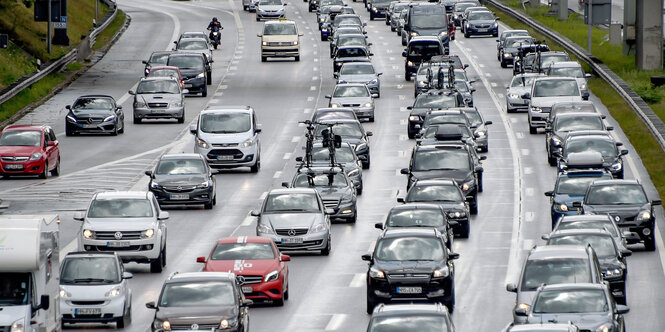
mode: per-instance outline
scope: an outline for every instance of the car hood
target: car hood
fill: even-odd
[[[323,199],[337,199],[351,195],[350,189],[347,187],[315,187],[315,189],[320,195]]]
[[[208,260],[203,270],[203,271],[218,272],[231,272],[237,275],[259,275],[263,276],[272,271],[279,269],[279,263],[277,260],[267,259],[262,259],[258,260]]]
[[[119,285],[119,283],[109,284],[93,284],[80,283],[76,284],[61,284],[60,287],[66,291],[71,294],[71,299],[78,301],[81,300],[96,300],[105,298],[105,294],[115,287]]]
[[[323,217],[322,214],[316,213],[281,213],[277,214],[261,214],[261,222],[265,222],[271,224],[273,229],[296,228],[305,228],[309,229],[314,223],[321,221]]]
[[[256,9],[260,10],[273,11],[277,11],[281,9],[284,9],[284,6],[280,5],[260,5],[256,7],[258,8]]]
[[[91,117],[96,116],[105,117],[110,115],[114,115],[114,112],[110,110],[106,109],[100,109],[94,110],[87,109],[83,110],[75,110],[69,111],[76,117]]]
[[[342,141],[348,143],[354,148],[358,145],[362,143],[366,143],[366,141],[361,138],[342,137]]]
[[[264,35],[263,37],[263,41],[270,42],[293,42],[298,40],[297,36],[291,35]]]
[[[570,205],[571,207],[573,202],[579,202],[583,201],[584,197],[584,194],[579,195],[577,194],[556,194],[555,198],[554,199],[554,204],[567,204],[570,208]]]
[[[362,83],[371,81],[377,78],[377,76],[373,74],[347,74],[345,75],[340,75],[339,78],[340,81],[351,82],[360,82]]]
[[[212,51],[206,48],[201,48],[203,49],[185,49],[187,50],[182,49],[176,50],[177,52],[186,53],[201,53],[208,54]]]
[[[530,92],[531,88],[529,87],[523,87],[519,86],[521,87],[512,87],[508,89],[508,94],[514,93],[518,95],[521,99],[521,95]]]
[[[180,101],[182,98],[181,94],[177,93],[178,94],[163,94],[159,93],[161,94],[137,94],[135,99],[139,100],[144,99],[147,103],[154,102],[171,102]]]
[[[616,268],[622,270],[623,268],[621,262],[615,257],[598,257],[599,263],[601,270],[614,269]],[[620,242],[619,245],[621,245]]]
[[[197,185],[207,181],[207,179],[205,176],[197,174],[189,174],[185,175],[155,175],[154,180],[156,182],[163,186],[177,186],[179,185],[184,186],[188,186]]]
[[[435,269],[440,267],[440,262],[434,261],[391,261],[375,260],[375,266],[389,275],[392,273],[432,273]]]
[[[221,134],[217,133],[209,133],[203,132],[199,130],[197,134],[198,138],[202,139],[211,144],[239,144],[252,137],[253,137],[253,133],[250,131],[238,133],[225,133]]]
[[[639,211],[649,209],[649,204],[635,204],[633,205],[584,205],[584,212],[587,214],[609,214],[614,217],[619,216],[621,220],[623,220],[629,217],[633,217],[638,214]]]
[[[577,326],[581,330],[590,330],[595,331],[597,327],[604,323],[613,321],[612,320],[608,313],[590,313],[588,314],[578,313],[576,314],[533,314],[529,316],[528,321],[530,323],[539,323],[545,321],[545,322],[562,323],[571,322]]]
[[[41,152],[41,148],[38,146],[0,146],[0,156],[30,156],[34,153]]]
[[[86,218],[82,226],[83,229],[90,229],[94,231],[140,231],[155,227],[153,218]]]
[[[333,97],[330,102],[332,103],[349,104],[362,104],[367,103],[372,101],[373,100],[369,97]]]
[[[189,79],[193,78],[199,74],[204,72],[206,70],[202,69],[180,69],[181,75],[183,78],[183,80]]]
[[[411,173],[413,177],[419,180],[434,179],[444,179],[451,178],[455,180],[459,184],[464,182],[468,178],[472,177],[472,171],[468,170],[431,170],[429,171],[414,171]]]
[[[30,317],[30,313],[31,309],[29,305],[20,305],[10,306],[0,305],[0,326],[12,326],[13,322],[21,318]]]
[[[531,99],[531,105],[539,107],[551,107],[554,103],[567,102],[582,101],[581,96],[555,96],[553,97],[536,97]]]
[[[219,323],[221,319],[235,317],[238,315],[238,308],[235,306],[217,306],[183,307],[160,307],[155,316],[157,319],[164,320],[169,320],[172,326],[182,324],[210,324]]]
[[[430,29],[413,27],[413,29],[411,29],[419,34],[417,35],[424,36],[438,36],[441,32],[448,31],[447,28],[438,28]]]

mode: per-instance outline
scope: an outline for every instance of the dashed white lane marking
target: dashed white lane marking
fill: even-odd
[[[479,64],[480,69],[481,68],[485,68],[485,65],[483,64]],[[493,82],[492,84],[494,84]]]
[[[397,87],[397,89],[403,89],[404,87],[404,85],[402,84],[398,84]]]
[[[472,48],[466,48],[466,51],[472,51]]]
[[[314,101],[315,97],[310,96],[310,97],[307,98],[308,102]]]
[[[533,168],[531,167],[524,167],[524,174],[529,175],[529,174],[533,174]]]
[[[410,111],[406,108],[408,107],[400,107],[400,112],[405,112]]]
[[[220,89],[222,89],[223,90],[228,88],[228,85],[220,85]]]
[[[401,141],[405,141],[409,139],[408,136],[408,135],[403,134],[399,136],[399,140]]]
[[[259,196],[259,200],[263,201],[267,195],[268,194],[267,190],[266,192],[264,192]]]
[[[525,195],[528,196],[534,196],[534,192],[535,192],[534,188],[526,188],[525,191]]]
[[[308,114],[312,112],[312,109],[310,108],[306,108],[302,111],[306,114]]]
[[[326,331],[330,331],[339,329],[344,321],[347,317],[349,315],[345,314],[334,314],[328,323],[325,328]]]
[[[392,68],[393,70],[397,70],[401,67],[397,66],[394,66],[393,64]]]
[[[387,50],[386,48],[386,53],[391,54],[393,53],[393,50],[389,48]]]
[[[220,97],[225,93],[222,91],[218,91],[213,95],[216,97]]]
[[[535,212],[526,212],[525,215],[525,221],[528,222],[533,222],[535,218]]]
[[[249,226],[253,222],[254,218],[253,216],[247,216],[243,221],[241,224],[241,226]]]
[[[500,93],[497,93],[497,97],[502,99],[503,97],[504,99],[504,95]]]
[[[234,64],[239,64],[239,60],[232,60],[231,63]]]
[[[291,141],[292,143],[296,143],[300,142],[301,138],[301,136],[294,136]]]
[[[313,76],[312,79],[312,81],[314,81],[318,80],[318,76]]]
[[[465,45],[465,42],[461,40],[457,40],[456,42],[463,45],[464,43]]]
[[[519,121],[518,118],[513,117],[509,119],[511,120],[510,121],[513,123],[517,123]]]
[[[404,126],[408,124],[408,120],[404,119],[401,119],[400,121],[400,125]]]
[[[486,77],[491,77],[492,76],[491,73],[487,72],[485,74]]]
[[[293,153],[287,152],[289,153],[285,153],[283,157],[284,160],[287,160],[291,158],[292,154]]]
[[[318,71],[319,70],[318,67],[313,67],[313,71]]]
[[[409,152],[408,151],[401,150],[397,151],[398,153],[398,158],[403,158],[407,156],[409,156]]]
[[[318,58],[314,58],[314,62],[318,62],[320,60]],[[317,68],[317,70],[318,70],[318,69]]]
[[[318,88],[316,86],[310,86],[310,91],[314,91]]]
[[[363,287],[361,286],[365,285],[365,273],[356,273],[352,279],[349,285],[349,287],[358,288]]]
[[[498,86],[499,85],[495,82],[491,82],[490,85],[494,88]]]
[[[229,66],[229,70],[236,70],[239,68],[236,66]]]
[[[528,149],[521,149],[521,154],[525,156],[528,156],[530,154],[530,150]]]
[[[395,57],[389,57],[390,62],[391,61],[395,61]]]
[[[276,171],[273,176],[273,178],[275,178],[276,179],[281,177],[282,175],[282,171]]]
[[[399,100],[405,100],[406,98],[406,96],[404,95],[398,95]]]

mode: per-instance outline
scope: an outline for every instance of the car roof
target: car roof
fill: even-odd
[[[424,42],[435,42],[439,44],[441,43],[437,36],[415,36],[410,39],[409,44],[413,43]]]
[[[342,147],[350,149],[353,149],[350,144],[351,143],[345,142],[341,142],[341,146],[343,146],[335,149],[338,150],[342,148]],[[319,141],[318,142],[314,142],[313,145],[314,148],[323,148],[323,142]]]
[[[300,187],[298,188],[276,188],[269,191],[268,195],[279,194],[315,194],[317,193],[316,189],[312,188],[308,188]]]
[[[355,123],[360,124],[359,120],[354,119],[342,118],[338,119],[324,119],[319,121],[319,124],[324,124],[335,123],[333,124],[342,123]]]
[[[413,210],[438,210],[442,211],[441,205],[436,204],[432,203],[416,202],[411,202],[413,203],[408,203],[396,205],[397,206],[392,207],[390,211]]]
[[[568,77],[562,76],[564,77],[550,76],[544,76],[540,77],[537,77],[534,81],[535,84],[535,81],[550,80],[562,80],[575,81],[577,80],[573,77]]]
[[[533,324],[511,325],[511,326],[507,332],[567,332],[571,331],[571,328],[576,328],[571,324],[562,324],[546,323],[544,324]],[[577,331],[577,329],[574,330]]]
[[[77,100],[79,99],[88,98],[106,98],[114,100],[114,98],[113,97],[109,95],[97,94],[92,94],[88,95],[83,95],[78,97]],[[156,68],[158,67],[152,67],[152,69]]]
[[[254,110],[249,106],[208,106],[208,107],[200,112],[200,114],[209,113],[250,113]]]
[[[174,81],[178,82],[176,78],[175,77],[165,76],[156,77],[154,76],[151,76],[147,77],[141,78],[140,82],[153,81]]]
[[[563,61],[561,62],[557,62],[550,65],[551,68],[561,68],[576,67],[580,67],[581,69],[581,65],[579,62],[573,61]]]
[[[443,115],[463,115],[464,113],[462,110],[458,109],[436,109],[438,110],[433,110],[428,112],[428,114],[432,116]]]
[[[239,236],[235,237],[226,237],[219,239],[217,243],[219,244],[238,243],[271,243],[272,240],[268,238],[259,236]]]
[[[427,151],[451,149],[451,148],[463,150],[468,151],[467,148],[467,144],[462,142],[458,144],[456,143],[450,142],[452,143],[445,143],[426,145],[417,145],[416,144],[415,149],[419,150],[423,150]]]
[[[440,303],[433,303],[429,304],[421,303],[410,303],[408,304],[381,304],[376,307],[372,315],[373,317],[384,316],[388,316],[404,314],[425,314],[444,313],[448,310]]]
[[[194,37],[196,38],[188,38],[184,39],[188,42],[191,41],[202,41],[207,43],[208,41],[206,39],[198,37]]]
[[[395,227],[386,229],[382,235],[382,238],[391,238],[411,236],[426,237],[438,237],[437,232],[434,228],[410,227]]]
[[[581,112],[567,112],[557,113],[554,118],[573,117],[581,116],[596,117],[602,117],[602,114],[595,112],[590,112],[585,111]]]
[[[117,257],[117,253],[113,251],[100,252],[84,251],[77,251],[73,252],[69,252],[64,258],[80,256],[81,257],[96,257],[94,256],[101,257]]]
[[[606,290],[608,286],[604,283],[592,284],[594,283],[563,283],[561,284],[554,284],[546,285],[542,286],[541,290],[572,290],[574,289],[583,290],[591,289]]]
[[[457,184],[455,180],[451,179],[429,179],[425,180],[418,180],[415,184],[414,182],[413,186],[419,185],[426,186],[437,186],[435,185],[444,186],[457,186]]]
[[[579,131],[573,131],[568,133],[567,140],[574,140],[590,138],[610,140],[614,141],[614,138],[607,131],[597,130],[581,130]]]
[[[98,200],[105,199],[146,199],[148,196],[148,192],[142,191],[107,191],[101,192],[96,193],[94,198]]]
[[[169,57],[193,57],[193,56],[197,57],[201,57],[202,58],[206,56],[202,53],[192,52],[170,52]]]
[[[282,19],[280,19],[278,20],[267,21],[263,23],[266,25],[273,24],[296,24],[296,22],[292,20]]]
[[[165,282],[167,283],[171,282],[190,281],[223,281],[221,280],[235,282],[235,274],[227,272],[190,272],[180,273],[176,272],[170,276]]]
[[[368,86],[364,83],[339,83],[335,85],[335,88],[339,86],[359,86],[366,87]]]
[[[328,173],[343,173],[345,174],[343,169],[341,167],[325,165],[314,165],[312,166],[306,166],[298,169],[297,174],[312,173],[319,173],[323,174]]]
[[[179,71],[179,68],[175,66],[153,66],[151,67],[151,71],[152,71],[160,69],[167,69]]]
[[[3,131],[12,130],[27,130],[42,131],[47,128],[48,128],[48,126],[42,125],[11,125],[4,128]]]
[[[593,181],[591,185],[593,186],[610,185],[640,185],[640,184],[637,180],[633,179],[611,179],[606,180],[599,180]]]
[[[605,230],[597,229],[565,229],[563,230],[558,230],[550,234],[550,238],[562,237],[566,236],[579,235],[589,235],[606,236],[612,238],[611,234]]]
[[[564,222],[587,221],[612,221],[611,217],[608,215],[603,214],[597,215],[588,214],[585,214],[581,215],[567,215],[561,216],[563,217],[559,219],[558,223]]]
[[[161,156],[160,160],[169,159],[169,160],[178,159],[203,159],[203,156],[197,153],[172,153],[174,154],[169,154]]]
[[[585,245],[574,245],[547,245],[537,246],[530,250],[526,260],[538,260],[558,258],[588,258],[588,253]]]

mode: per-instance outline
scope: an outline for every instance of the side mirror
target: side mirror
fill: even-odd
[[[585,73],[584,76],[584,77],[588,79],[592,77],[593,76],[589,73]]]
[[[530,93],[526,93],[522,95],[521,98],[524,99],[531,99],[531,97]]]
[[[327,99],[331,99],[333,97],[330,95],[325,95],[326,100]]]
[[[135,95],[136,94],[135,91],[131,90],[130,90],[127,92],[131,95]]]
[[[152,177],[153,174],[152,171],[146,171],[144,172],[146,176]]]
[[[369,131],[367,133],[366,131],[366,136],[373,136],[373,132]]]
[[[652,206],[661,205],[662,205],[662,201],[660,200],[652,200],[651,203]]]
[[[485,123],[483,124],[487,125],[491,125],[494,123],[491,121],[485,121]]]
[[[365,254],[361,256],[361,259],[364,261],[371,261],[371,255],[369,254]]]
[[[606,129],[608,131],[613,131],[614,129],[614,127],[612,126],[607,126]]]
[[[261,133],[262,131],[262,126],[261,124],[257,124],[255,128],[255,133]]]
[[[117,110],[121,110],[124,108],[121,106],[117,106]]]
[[[506,285],[506,289],[509,293],[510,292],[516,293],[517,291],[517,285],[513,283],[510,283]]]
[[[400,174],[407,175],[409,174],[409,169],[407,168],[403,168],[400,170]]]
[[[253,301],[248,299],[244,299],[240,304],[241,307],[246,307],[250,306],[254,303]]]
[[[255,210],[251,210],[250,213],[251,216],[255,217],[259,217],[261,215],[260,211]]]
[[[412,110],[413,108],[413,106],[407,106],[406,110],[407,109],[408,110]]]
[[[283,182],[282,181],[281,186],[285,188],[289,188],[289,183],[287,182]]]
[[[382,76],[383,74],[383,72],[380,72],[375,75],[379,76]]]
[[[164,211],[160,211],[158,216],[158,220],[164,220],[169,219],[169,212]]]
[[[589,94],[588,92],[584,92],[582,95],[582,99],[584,100],[588,100],[589,98]]]
[[[621,142],[615,142],[615,145],[618,146],[622,146],[625,145]]]
[[[542,234],[541,237],[542,240],[548,241],[550,239],[550,235],[548,234]]]
[[[374,56],[374,53],[371,53],[370,51],[369,56]]]
[[[487,158],[487,156],[483,155],[484,156],[480,156],[479,159],[480,160],[486,160]]]
[[[522,308],[515,308],[514,310],[514,314],[517,316],[526,317],[527,315],[526,309]]]
[[[335,214],[334,209],[330,208],[326,208],[324,212],[326,213],[324,214],[330,215],[334,214],[334,212]]]
[[[395,199],[397,200],[396,201],[399,203],[406,203],[405,198],[403,197],[399,197]]]
[[[71,110],[71,105],[67,105],[64,107],[68,110]]]
[[[48,310],[50,307],[50,296],[48,295],[41,295],[40,299],[40,303],[36,309],[39,310],[39,309]]]
[[[172,41],[174,42],[172,43],[177,45],[177,41]]]
[[[198,257],[197,256],[196,262],[199,263],[206,263],[206,257],[202,256]]]
[[[333,77],[336,79],[340,78],[339,77],[339,75],[336,71],[334,74],[333,72]]]
[[[623,149],[620,151],[620,155],[626,155],[630,152],[626,149]]]
[[[500,42],[500,40],[498,39],[496,39],[496,42]]]
[[[142,60],[141,63],[146,65],[149,63],[145,60]]]
[[[291,260],[289,255],[283,254],[281,254],[280,258],[282,262],[287,262]]]
[[[296,162],[303,162],[303,157],[301,156],[297,157],[295,159]]]
[[[258,33],[257,36],[258,37],[262,37],[262,34]]]
[[[628,257],[632,255],[632,251],[628,249],[625,249],[625,248],[621,250],[621,253],[622,257]]]
[[[405,51],[403,51],[402,54],[403,57],[407,57],[407,52]]]
[[[550,197],[554,196],[554,192],[552,191],[546,191],[544,194],[545,196]]]
[[[460,257],[459,253],[452,252],[448,254],[450,260],[455,260],[459,258]]]
[[[471,88],[469,91],[472,93],[476,91],[476,89],[475,88]]]
[[[573,202],[572,206],[575,208],[582,208],[582,202],[576,201],[577,202]]]
[[[500,17],[496,17],[495,20],[499,21],[500,19]]]
[[[122,279],[131,279],[133,278],[133,274],[129,272],[123,272],[122,277]]]
[[[298,32],[298,36],[304,36],[304,33],[300,32],[299,34]]]
[[[157,306],[156,306],[155,302],[151,301],[152,302],[149,302],[145,304],[146,308],[151,309],[158,310]]]
[[[190,124],[190,133],[195,134],[197,133],[197,126],[196,124],[192,124],[191,126]]]
[[[375,228],[378,229],[383,230],[384,228],[384,224],[382,223],[375,223]]]
[[[630,310],[630,308],[628,306],[624,305],[618,305],[617,303],[616,308],[616,312],[619,314],[627,314]]]
[[[73,219],[79,221],[83,221],[84,219],[84,213],[82,212],[76,212],[73,217]]]

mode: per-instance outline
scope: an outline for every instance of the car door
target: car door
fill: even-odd
[[[46,128],[43,132],[43,136],[44,138],[43,142],[44,146],[44,151],[49,167],[49,169],[54,168],[57,163],[58,157],[58,143],[56,139],[55,141],[55,136],[50,128]]]
[[[117,105],[115,101],[113,101],[113,105],[117,119],[117,123],[123,123],[124,125],[124,112],[122,106],[118,105]]]

